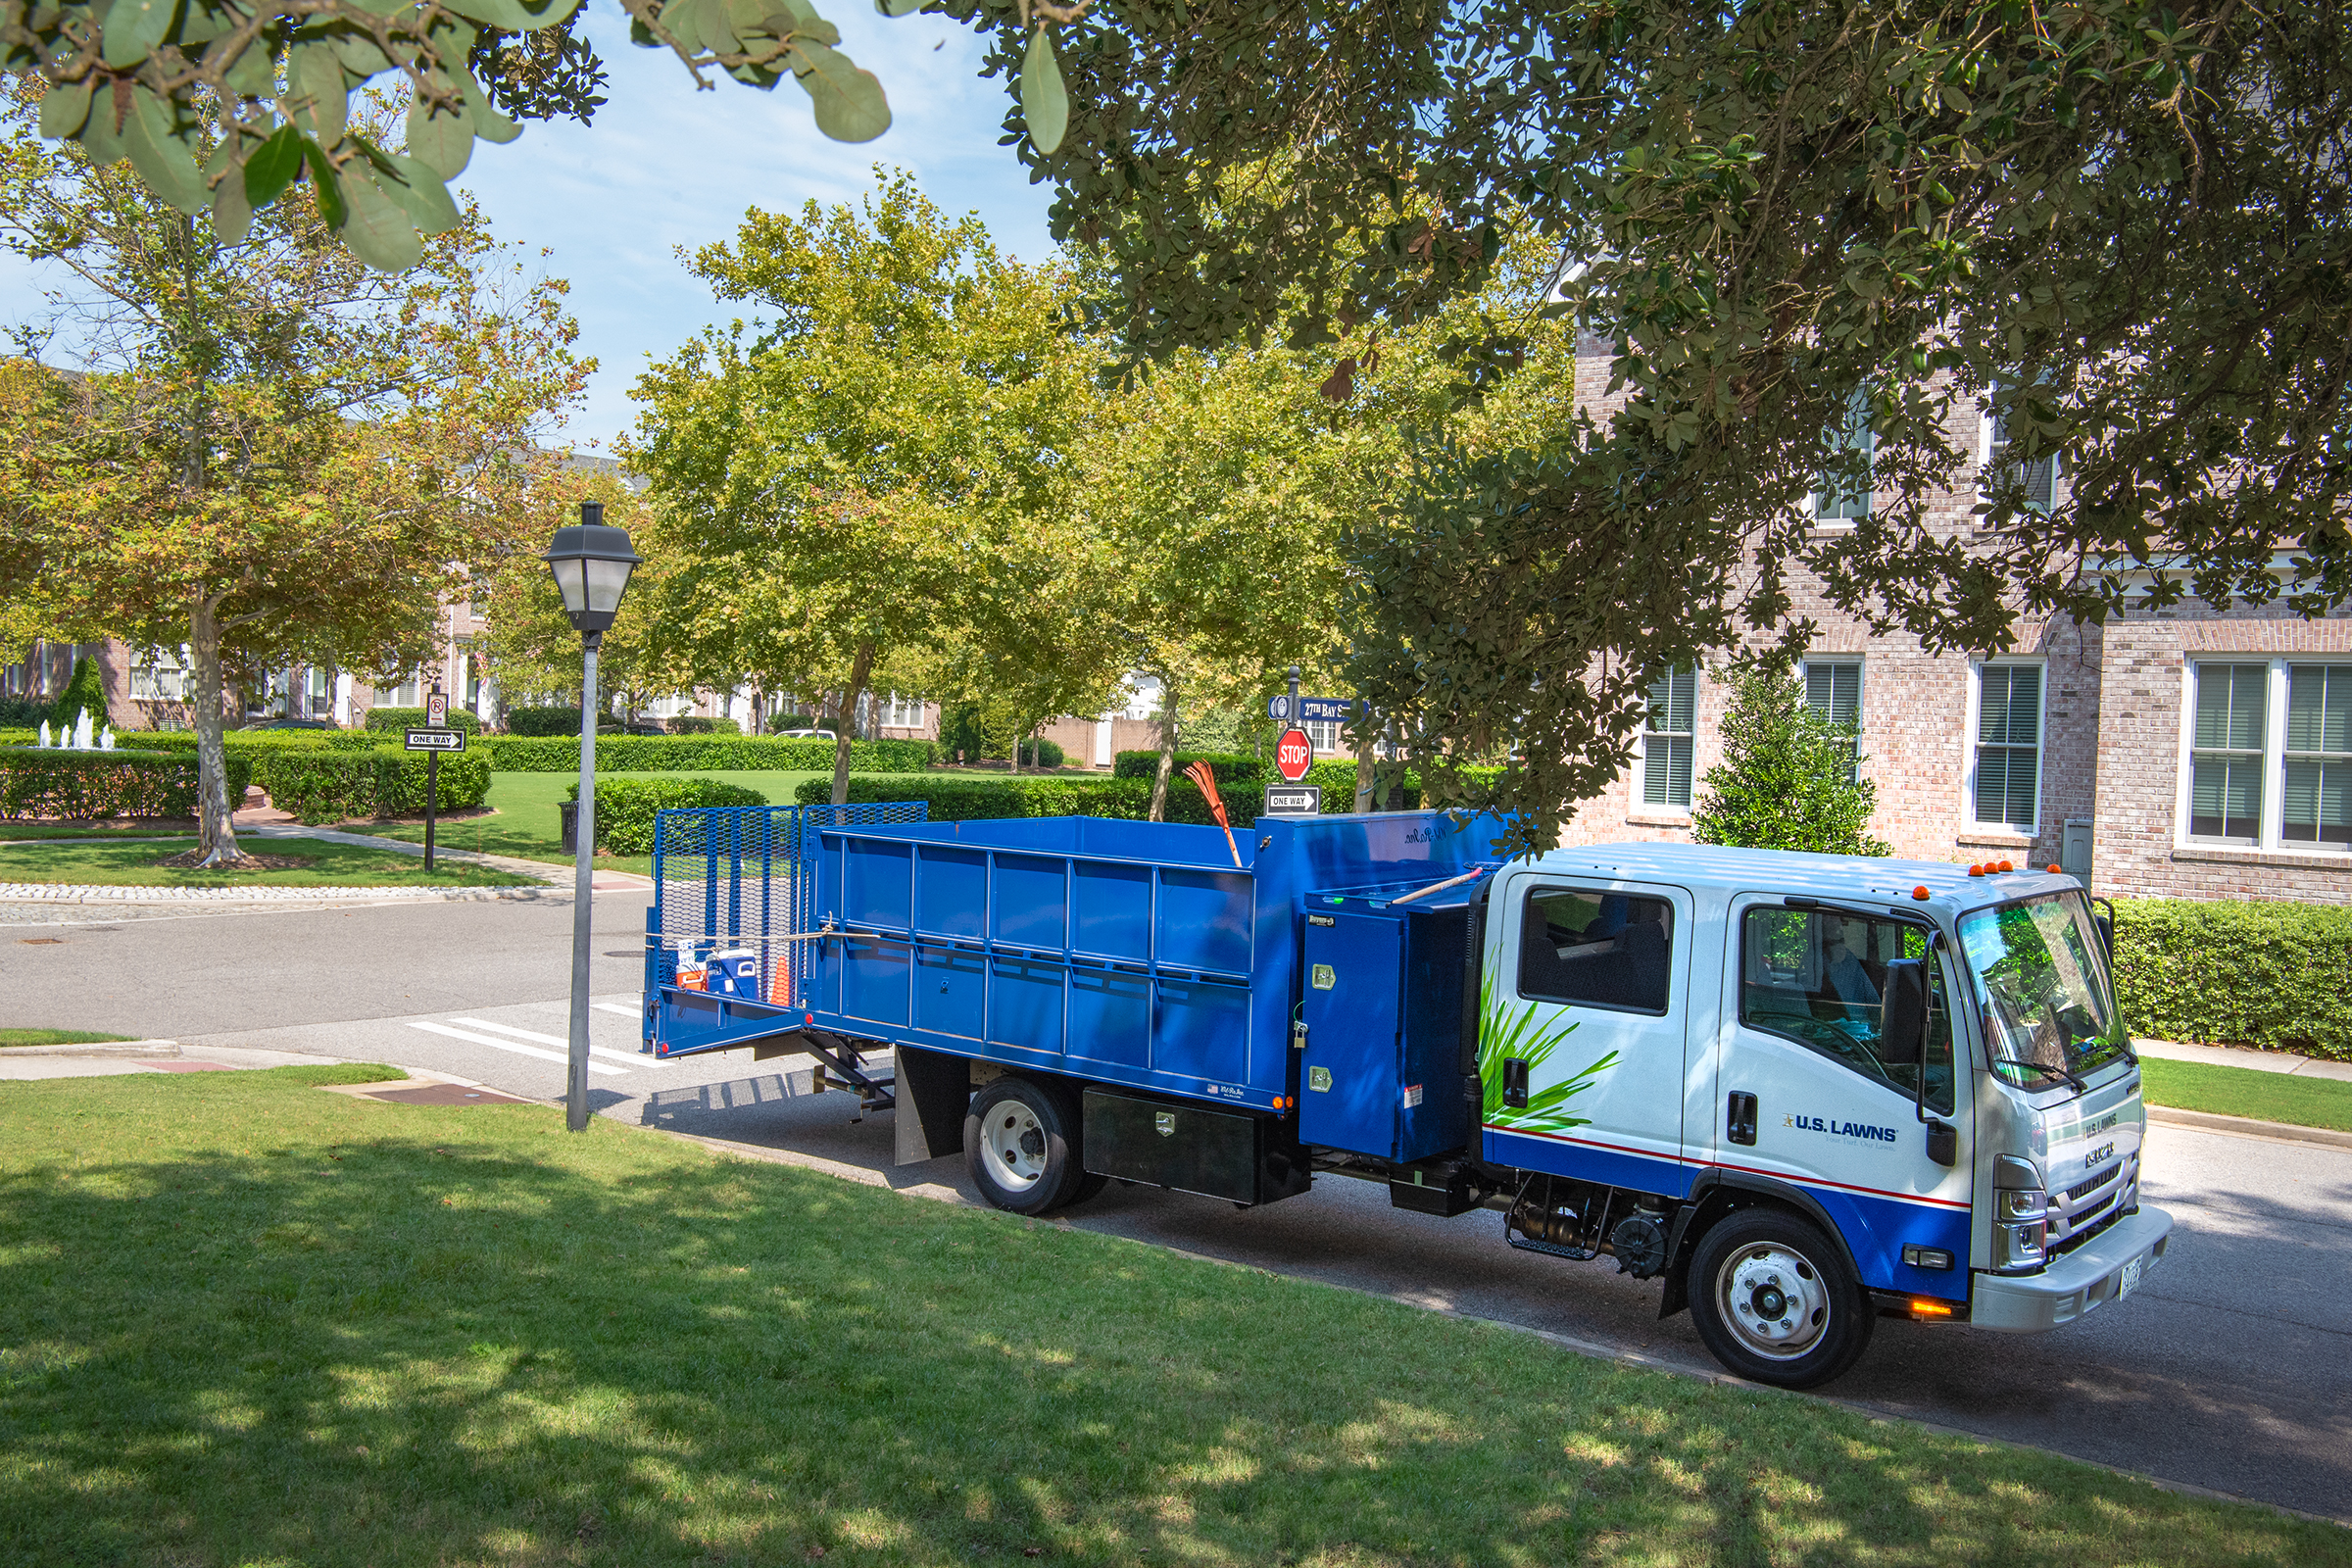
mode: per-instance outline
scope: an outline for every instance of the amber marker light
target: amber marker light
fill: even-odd
[[[2012,873],[2015,869],[2014,862],[2004,859],[1999,863],[1998,870],[2003,873]]]
[[[1924,885],[1918,885],[1912,891],[1912,896],[1915,900],[1922,901],[1929,900],[1932,896],[1929,888]]]
[[[1968,869],[1967,874],[1973,878],[1981,878],[1984,873],[1984,867],[1981,864],[1972,864]]]
[[[1952,1307],[1941,1302],[1921,1298],[1914,1298],[1910,1303],[1909,1309],[1913,1315],[1931,1317],[1950,1317],[1953,1312]]]
[[[2062,868],[2059,864],[2053,863],[2047,866],[2047,871],[2051,874],[2062,874]]]

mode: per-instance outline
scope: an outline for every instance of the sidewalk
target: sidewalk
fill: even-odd
[[[2352,1082],[2352,1063],[2307,1057],[2290,1053],[2185,1044],[2154,1040],[2133,1039],[2132,1048],[2143,1057],[2193,1062],[2279,1074],[2297,1074],[2311,1078]]]
[[[343,1058],[306,1054],[262,1050],[215,1050],[198,1058],[186,1055],[176,1041],[156,1039],[143,1041],[9,1048],[0,1051],[0,1081],[118,1075],[144,1072],[176,1072],[258,1069],[291,1065],[349,1065]]]

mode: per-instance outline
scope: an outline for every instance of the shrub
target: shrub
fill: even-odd
[[[2352,1061],[2352,908],[2276,902],[2204,902],[2152,900],[2116,903],[2116,982],[2126,1024],[2136,1035],[2177,1041],[2249,1046]]]
[[[607,736],[600,733],[597,750],[598,771],[783,770],[831,771],[836,745],[831,741],[734,736]],[[579,766],[577,738],[488,737],[480,746],[499,771],[576,772]],[[933,749],[928,741],[885,740],[851,744],[851,765],[856,772],[919,773],[929,766]]]
[[[1701,781],[1704,792],[1692,816],[1692,838],[1704,844],[1886,858],[1892,847],[1866,832],[1876,805],[1876,783],[1858,776],[1855,733],[1851,727],[1836,725],[1807,702],[1804,685],[1783,665],[1767,664],[1739,674],[1721,730],[1725,750],[1723,762],[1709,769]]]
[[[74,752],[34,748],[0,749],[0,818],[83,820],[120,816],[185,817],[195,814],[197,796],[197,761],[192,753],[135,751]],[[248,759],[230,756],[226,760],[227,784],[232,805],[242,799],[253,765]]]
[[[428,755],[382,744],[366,751],[343,748],[281,750],[255,760],[253,774],[275,806],[308,824],[325,823],[359,817],[419,815],[425,806]],[[488,792],[491,768],[484,749],[442,755],[438,769],[437,810],[446,811],[480,806]]]
[[[364,727],[370,731],[396,731],[426,727],[426,710],[420,707],[399,708],[379,706],[370,710],[367,715]],[[463,731],[470,736],[480,733],[479,719],[471,711],[452,704],[449,710],[449,726]]]
[[[557,736],[577,736],[582,717],[577,706],[522,706],[509,709],[506,717],[506,730],[509,735],[534,737]]]
[[[36,732],[39,724],[51,717],[51,705],[44,701],[28,698],[0,696],[0,731],[20,729]]]
[[[1270,762],[1246,754],[1198,752],[1179,750],[1174,755],[1171,778],[1181,777],[1186,767],[1195,760],[1206,760],[1222,792],[1243,785],[1255,785],[1278,776]],[[1154,776],[1159,754],[1154,750],[1134,750],[1115,754],[1112,770],[1113,777],[1139,778],[1148,782]]]
[[[680,715],[668,721],[669,732],[678,735],[741,735],[741,724],[733,718],[693,715]]]
[[[654,849],[656,815],[660,810],[679,808],[757,807],[769,804],[762,794],[710,777],[600,780],[597,787],[595,832],[597,846],[617,855],[650,855]],[[567,794],[576,802],[579,790],[575,781]]]
[[[1018,747],[1018,764],[1025,767],[1058,768],[1064,764],[1065,752],[1056,742],[1040,737],[1021,740]]]
[[[107,726],[108,709],[103,675],[96,662],[86,656],[75,660],[66,688],[52,708],[49,717],[56,727],[69,732],[74,728],[77,715],[86,709],[89,712],[93,733]]]

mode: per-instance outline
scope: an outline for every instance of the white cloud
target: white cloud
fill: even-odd
[[[503,147],[479,142],[460,184],[476,194],[502,239],[549,252],[545,270],[573,285],[567,302],[582,327],[579,349],[601,366],[566,434],[604,447],[635,417],[626,393],[650,357],[665,356],[705,323],[732,318],[683,267],[675,253],[731,236],[747,207],[797,209],[804,201],[850,202],[871,187],[875,163],[906,167],[931,198],[950,213],[977,210],[1002,248],[1034,262],[1047,256],[1050,186],[1031,185],[1011,147],[997,146],[1007,99],[1002,79],[980,79],[981,40],[943,17],[883,18],[858,0],[835,0],[824,9],[843,31],[842,50],[881,79],[893,106],[893,127],[874,142],[843,145],[816,132],[806,93],[789,79],[764,93],[715,74],[713,91],[700,92],[673,54],[635,47],[619,8],[592,1],[584,29],[609,67],[611,99],[588,127],[569,122],[530,122],[519,139]],[[0,257],[0,320],[35,318],[43,275],[15,257]]]

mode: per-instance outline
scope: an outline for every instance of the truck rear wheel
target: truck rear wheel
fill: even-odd
[[[1702,1236],[1690,1264],[1688,1290],[1694,1325],[1711,1353],[1728,1369],[1751,1381],[1791,1389],[1812,1388],[1841,1375],[1866,1349],[1876,1318],[1840,1250],[1810,1222],[1778,1209],[1758,1208],[1729,1214]]]
[[[965,1120],[964,1139],[967,1166],[983,1199],[995,1207],[1021,1214],[1038,1215],[1090,1196],[1080,1156],[1080,1109],[1077,1097],[1047,1084],[1008,1074],[990,1081],[973,1099]]]

